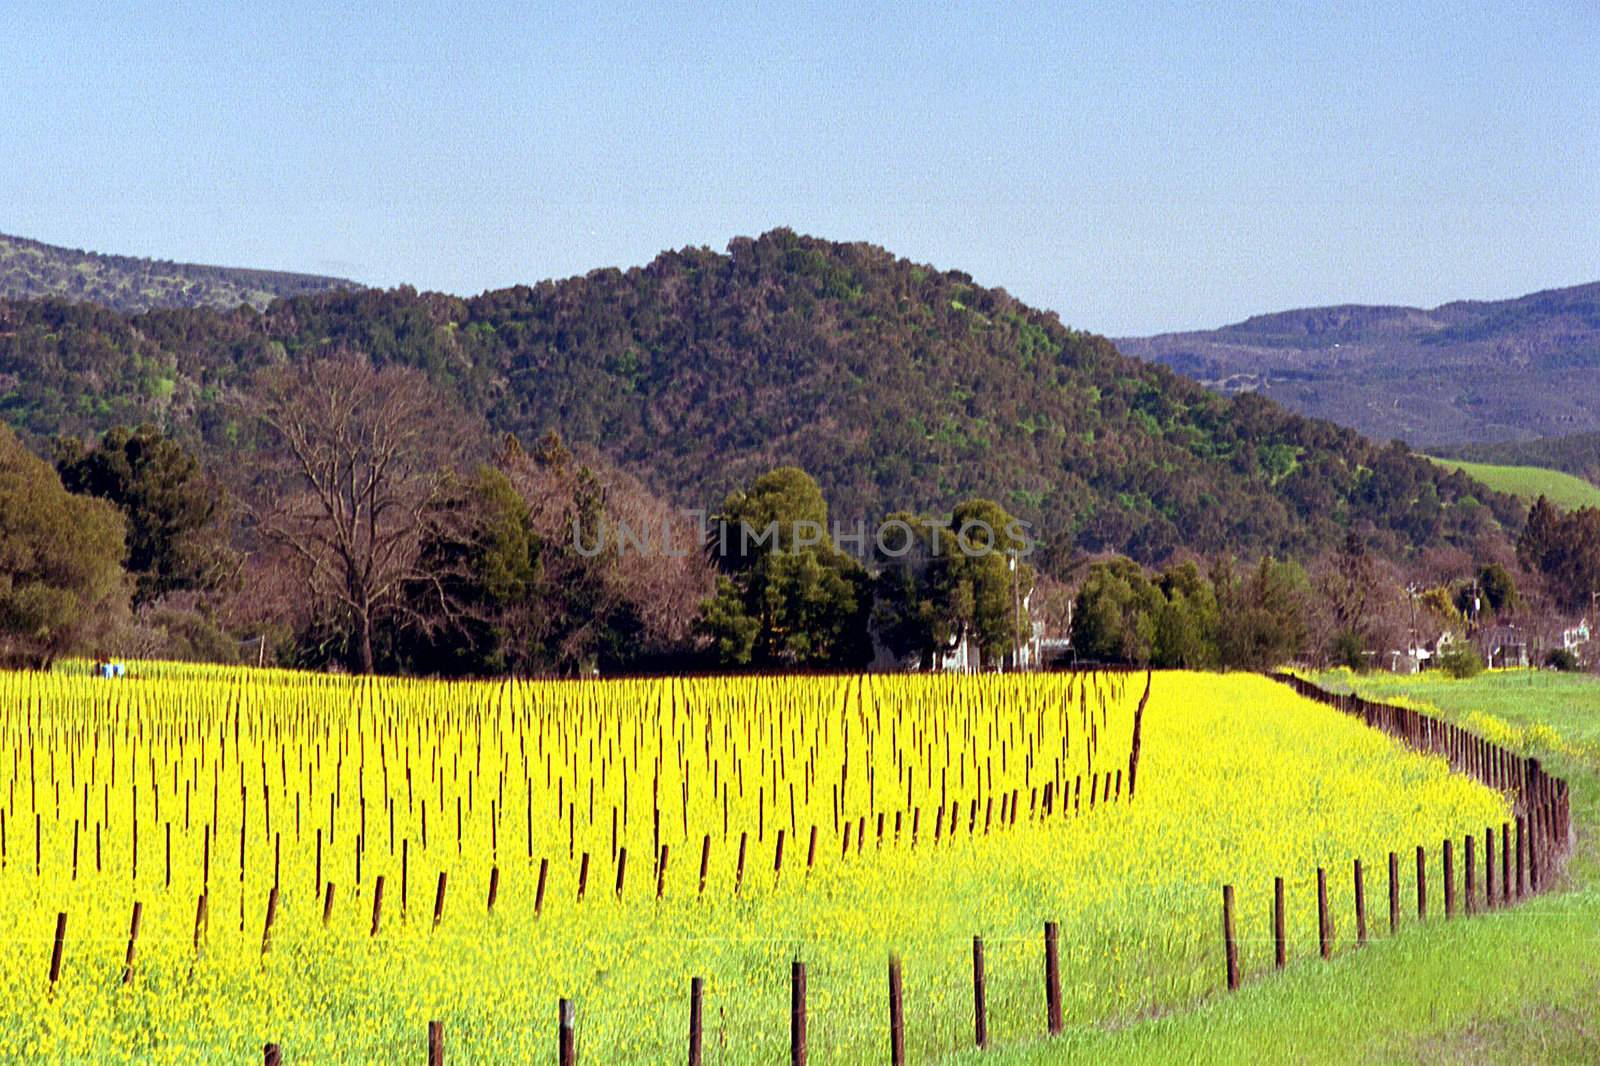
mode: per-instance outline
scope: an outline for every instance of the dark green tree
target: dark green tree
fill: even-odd
[[[126,568],[135,579],[134,604],[140,606],[175,591],[209,589],[220,579],[225,552],[215,525],[222,499],[219,489],[206,477],[197,460],[178,443],[147,423],[136,429],[112,428],[92,447],[70,436],[56,439],[53,450],[56,469],[67,491],[108,500],[123,513],[127,532]]]
[[[51,466],[32,455],[9,429],[0,424],[0,666],[46,668],[60,655],[87,648],[96,630],[105,627],[127,608],[127,592],[120,562],[124,554],[123,522],[115,507],[104,501],[67,493]]]
[[[827,506],[815,482],[800,469],[787,466],[761,476],[746,490],[731,494],[713,520],[709,548],[724,573],[713,596],[701,606],[700,630],[709,638],[720,662],[729,666],[786,667],[860,667],[870,659],[871,647],[867,622],[872,607],[870,582],[862,565],[834,545],[827,531]]]

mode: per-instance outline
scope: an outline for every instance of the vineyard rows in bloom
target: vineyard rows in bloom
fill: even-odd
[[[707,1062],[776,1062],[787,1052],[790,960],[808,962],[812,1061],[874,1061],[884,1056],[883,973],[891,952],[903,958],[909,1060],[922,1061],[971,1045],[971,938],[986,938],[991,1040],[1033,1037],[1044,1012],[1038,934],[1044,920],[1060,923],[1063,1009],[1069,1025],[1128,1019],[1212,994],[1220,967],[1219,886],[1236,884],[1245,968],[1269,968],[1272,877],[1288,880],[1288,926],[1298,954],[1316,950],[1315,872],[1498,826],[1509,814],[1502,795],[1260,676],[1155,674],[1142,720],[1136,794],[1128,770],[1143,675],[765,677],[457,684],[145,665],[124,682],[75,675],[0,675],[0,985],[5,992],[0,1058],[248,1062],[273,1040],[290,1061],[414,1061],[429,1019],[444,1020],[453,1061],[548,1061],[557,998],[578,1003],[580,1048],[591,1062],[658,1062],[681,1057],[690,977],[704,977]],[[68,915],[60,980],[47,981],[57,913]],[[1333,878],[1334,913],[1349,914],[1349,880]],[[131,968],[125,965],[134,904],[142,915]]]

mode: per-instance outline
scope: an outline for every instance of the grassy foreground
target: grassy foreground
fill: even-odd
[[[1285,976],[1259,978],[1233,996],[1219,994],[1203,1007],[1119,1029],[1084,1027],[1053,1041],[959,1060],[1002,1064],[1084,1062],[1589,1063],[1600,1061],[1600,958],[1594,933],[1600,920],[1600,854],[1593,830],[1600,821],[1600,679],[1546,673],[1496,672],[1471,680],[1324,675],[1320,683],[1378,699],[1423,704],[1518,751],[1536,755],[1571,782],[1577,845],[1560,891],[1512,911],[1447,924],[1433,917],[1424,929],[1409,921],[1398,939],[1381,938],[1328,964],[1311,959],[1304,943]]]
[[[1428,457],[1441,466],[1461,471],[1492,489],[1531,501],[1542,494],[1558,507],[1567,510],[1600,506],[1600,487],[1574,475],[1541,467],[1489,464]]]

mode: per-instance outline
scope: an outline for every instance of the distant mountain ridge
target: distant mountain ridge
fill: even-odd
[[[1223,393],[1257,392],[1303,413],[1341,423],[1377,440],[1402,439],[1417,447],[1524,440],[1600,431],[1600,286],[1600,282],[1499,301],[1455,301],[1430,309],[1395,306],[1341,305],[1264,314],[1219,329],[1116,340],[1124,354],[1158,362]]]
[[[51,298],[93,303],[124,313],[135,313],[157,308],[208,307],[230,309],[246,303],[263,311],[272,299],[363,287],[345,279],[305,274],[191,264],[89,252],[55,246],[25,238],[0,234],[0,298],[17,300]]]

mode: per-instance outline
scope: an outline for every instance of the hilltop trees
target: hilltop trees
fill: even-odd
[[[0,425],[0,666],[47,668],[56,657],[81,647],[94,630],[107,628],[126,610],[127,593],[120,563],[124,550],[122,521],[115,508],[103,501],[69,494],[49,465],[30,454],[10,430]]]

